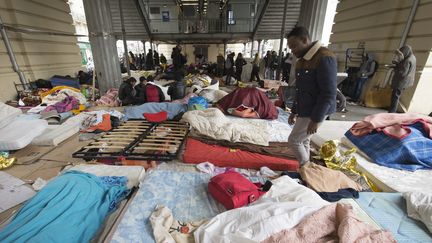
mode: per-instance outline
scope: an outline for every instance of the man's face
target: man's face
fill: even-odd
[[[288,45],[294,55],[299,58],[299,57],[303,57],[302,56],[308,47],[308,43],[309,44],[306,38],[292,36],[288,38]]]

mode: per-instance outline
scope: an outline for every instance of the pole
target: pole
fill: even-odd
[[[260,52],[261,50],[260,51],[261,47],[261,41],[263,40],[258,40],[258,47],[257,52],[260,58],[262,57],[260,56],[262,56]]]
[[[276,77],[277,80],[280,80],[280,76],[282,63],[282,48],[284,38],[285,30],[286,14],[287,10],[288,0],[285,0],[284,5],[284,13],[282,23],[280,41],[279,52],[278,65]]]
[[[20,68],[18,64],[14,53],[8,36],[5,30],[2,20],[0,16],[0,30],[1,36],[5,45],[10,60],[14,71],[18,74],[20,81],[24,88],[25,90],[28,87],[26,79],[24,74]]]
[[[251,55],[251,58],[253,58],[253,53],[254,43],[254,39],[252,39],[251,46],[251,53],[250,51]]]
[[[121,20],[122,34],[124,49],[124,64],[126,64],[126,68],[127,70],[128,76],[131,76],[129,59],[128,57],[128,53],[126,37],[126,33],[125,29],[123,11],[122,6],[122,2],[123,1],[119,0],[119,4],[120,16]]]
[[[413,4],[411,8],[410,13],[408,17],[406,25],[399,44],[399,48],[400,48],[405,45],[406,41],[408,35],[414,19],[420,0],[414,0]]]

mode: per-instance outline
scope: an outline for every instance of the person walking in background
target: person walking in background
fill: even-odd
[[[159,53],[155,50],[154,49],[153,56],[154,62],[154,66],[156,67],[160,66],[160,64]]]
[[[270,77],[270,67],[272,60],[271,61],[272,56],[270,51],[267,51],[265,58],[264,56],[265,68],[265,72],[264,77],[265,79],[269,79]]]
[[[249,81],[251,82],[255,80],[258,82],[260,82],[259,73],[259,66],[260,60],[259,55],[260,54],[256,53],[254,59],[252,63],[252,71],[251,76]]]
[[[296,27],[287,35],[288,45],[292,52],[298,59],[295,70],[296,80],[296,96],[292,110],[288,120],[289,124],[294,125],[291,133],[288,139],[288,143],[301,165],[309,162],[310,156],[310,139],[313,134],[316,133],[319,126],[325,119],[328,116],[336,111],[337,69],[337,62],[335,54],[325,47],[321,46],[320,42],[311,42],[309,34],[307,29],[303,27]]]
[[[152,51],[150,48],[148,51],[148,53],[146,57],[146,70],[153,70],[154,68],[154,63]]]
[[[216,76],[221,77],[223,76],[224,72],[225,59],[223,55],[220,52],[217,57],[217,67]]]
[[[287,52],[282,62],[282,81],[288,83],[293,59],[292,54],[291,54]]]
[[[388,111],[390,113],[395,113],[397,110],[400,97],[402,93],[406,88],[410,87],[414,84],[416,67],[416,58],[413,53],[411,46],[406,45],[395,51],[396,53],[394,58],[392,62],[395,64],[394,71],[394,75],[391,84],[391,88],[393,89],[391,99],[391,104]]]
[[[225,85],[230,85],[232,84],[231,79],[234,74],[234,59],[235,53],[231,53],[227,55],[227,58],[225,64],[226,76]]]
[[[243,70],[243,66],[246,65],[246,61],[244,59],[242,55],[242,53],[238,53],[237,57],[235,61],[236,73],[236,78],[239,82],[241,79],[241,75]]]
[[[160,60],[163,72],[165,72],[167,67],[167,60],[165,56],[164,56],[162,52],[160,55]]]

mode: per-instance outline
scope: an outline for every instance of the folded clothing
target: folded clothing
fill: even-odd
[[[212,163],[215,165],[223,167],[231,167],[251,169],[255,169],[259,170],[261,167],[266,166],[273,170],[287,170],[294,171],[299,169],[299,163],[295,160],[285,159],[244,151],[237,149],[232,149],[216,145],[209,145],[194,139],[188,137],[185,152],[183,156],[183,160],[185,163],[198,164],[207,161]]]
[[[0,150],[17,150],[23,148],[32,142],[34,138],[40,135],[45,131],[48,126],[48,122],[44,120],[38,119],[34,119],[30,120],[16,120],[12,122],[8,125],[0,129]]]
[[[302,178],[308,185],[311,188],[318,192],[336,192],[340,189],[348,188],[352,188],[358,191],[362,191],[362,187],[357,183],[352,180],[342,172],[331,169],[309,162],[302,166],[300,170],[300,174]]]

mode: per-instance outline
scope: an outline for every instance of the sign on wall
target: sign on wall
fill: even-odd
[[[161,13],[162,17],[162,21],[165,22],[169,22],[170,20],[169,11],[162,11]]]

